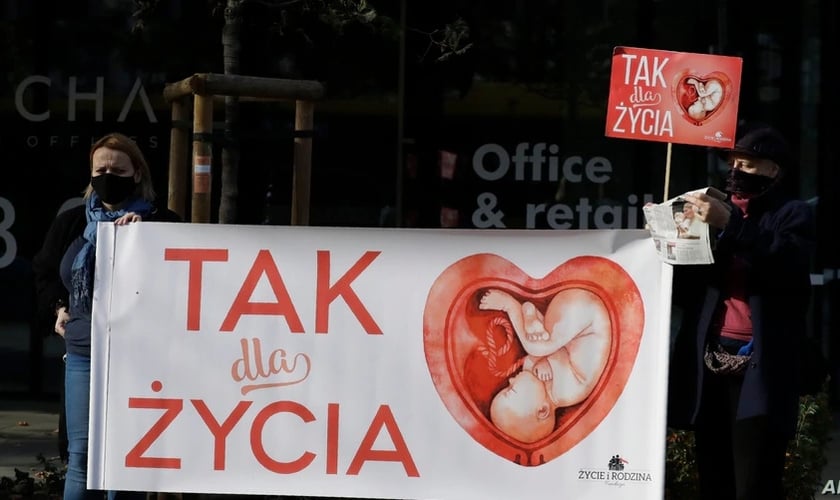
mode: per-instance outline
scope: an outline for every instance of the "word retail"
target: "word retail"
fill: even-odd
[[[654,199],[652,193],[645,194],[640,202],[639,196],[632,194],[627,196],[627,206],[615,204],[613,200],[597,200],[593,202],[587,197],[580,197],[575,204],[556,203],[552,204],[540,203],[526,203],[523,218],[521,213],[509,218],[514,220],[516,225],[505,220],[506,213],[498,207],[499,201],[495,193],[485,192],[477,196],[475,209],[472,214],[472,223],[477,228],[504,228],[522,224],[527,230],[542,227],[553,229],[638,229],[644,221],[642,206],[647,203],[652,203]]]
[[[598,155],[587,158],[576,154],[561,158],[558,144],[520,142],[510,151],[502,145],[494,143],[483,144],[475,150],[472,156],[472,168],[478,179],[486,183],[513,182],[545,183],[567,185],[601,186],[611,181],[613,170],[612,162],[606,157]],[[514,208],[515,213],[506,215],[502,207],[504,203],[496,193],[490,190],[478,194],[472,216],[472,225],[477,228],[502,228],[521,225],[528,229],[543,227],[554,229],[604,229],[637,228],[642,224],[641,206],[654,200],[652,194],[646,194],[641,198],[635,194],[628,194],[625,207],[617,200],[602,197],[592,200],[585,196],[579,198],[575,204],[557,203],[527,202],[523,211]]]

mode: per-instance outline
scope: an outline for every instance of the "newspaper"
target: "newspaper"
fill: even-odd
[[[662,261],[672,264],[710,264],[714,262],[708,224],[695,215],[695,207],[684,199],[685,194],[704,193],[722,200],[726,196],[712,186],[687,192],[660,204],[649,204],[643,207],[643,212],[657,252]]]

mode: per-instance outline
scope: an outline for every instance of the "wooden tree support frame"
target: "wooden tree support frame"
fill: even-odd
[[[282,79],[208,73],[199,73],[177,82],[166,84],[163,93],[165,100],[170,103],[172,120],[169,161],[168,207],[184,218],[186,205],[185,196],[187,189],[187,166],[190,120],[190,104],[192,104],[192,151],[191,222],[205,223],[210,221],[210,204],[212,169],[213,104],[216,96],[230,96],[295,101],[295,121],[291,221],[292,225],[309,225],[312,143],[314,120],[314,101],[320,100],[324,94],[324,85],[316,81]]]

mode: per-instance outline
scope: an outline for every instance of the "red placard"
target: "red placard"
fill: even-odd
[[[623,138],[728,148],[733,146],[737,120],[742,63],[742,59],[736,57],[657,50],[628,47],[616,47],[613,52],[605,136]]]

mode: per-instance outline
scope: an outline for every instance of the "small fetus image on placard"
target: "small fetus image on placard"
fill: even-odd
[[[701,76],[693,74],[689,69],[680,73],[675,80],[673,90],[676,101],[681,109],[682,116],[693,125],[701,126],[726,107],[732,93],[730,79],[726,74],[717,71]]]
[[[697,97],[695,102],[688,107],[689,116],[697,120],[702,120],[708,113],[713,111],[720,105],[723,95],[723,88],[720,82],[716,80],[711,80],[705,83],[695,78],[690,78],[685,82],[695,87]]]

